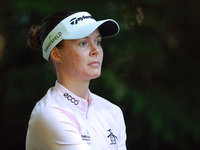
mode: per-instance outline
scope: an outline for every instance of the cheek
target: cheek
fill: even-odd
[[[65,59],[68,65],[73,65],[74,66],[78,61],[79,63],[78,58],[79,60],[79,56],[76,52],[75,54],[73,49],[68,49],[68,50],[67,54],[66,52],[64,58],[62,59]]]
[[[103,60],[103,56],[104,56],[103,50],[102,50],[99,55],[101,59],[102,60]]]
[[[83,68],[81,69],[85,68],[82,66],[85,64],[85,60],[84,60],[83,56],[79,55],[81,54],[74,53],[71,58],[71,62],[73,66],[73,67],[78,68]]]

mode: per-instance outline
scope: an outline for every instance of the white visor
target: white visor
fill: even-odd
[[[43,56],[48,62],[50,53],[55,46],[61,41],[64,39],[64,40],[68,40],[79,39],[84,38],[88,36],[94,31],[98,28],[101,35],[101,37],[111,37],[115,35],[119,32],[119,26],[115,20],[109,19],[105,20],[97,21],[87,12],[79,12],[74,14],[73,14],[62,20],[47,36],[44,41],[42,46],[43,52]]]

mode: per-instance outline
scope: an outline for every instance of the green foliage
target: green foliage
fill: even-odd
[[[54,1],[40,0],[4,0],[0,2],[0,34],[6,43],[1,56],[3,42],[0,40],[0,72],[0,111],[2,123],[0,132],[5,138],[2,140],[1,149],[24,149],[27,125],[31,111],[37,101],[46,93],[47,89],[54,85],[56,79],[40,52],[31,49],[26,46],[26,37],[30,27],[33,24],[40,24],[42,19],[50,13],[62,8],[74,8],[91,12],[95,18],[99,19],[112,18],[118,21],[121,29],[119,34],[115,37],[110,39],[103,39],[104,59],[102,73],[101,77],[92,81],[90,87],[91,91],[103,97],[120,106],[123,111],[127,128],[127,146],[129,150],[136,149],[140,150],[145,149],[200,149],[200,113],[199,109],[200,103],[199,99],[200,95],[199,91],[200,83],[200,56],[198,38],[199,40],[199,25],[198,21],[199,15],[199,1],[183,1],[179,2],[170,0],[165,2],[156,0],[138,0],[132,1],[104,0],[100,2],[85,0],[77,2],[60,0]]]

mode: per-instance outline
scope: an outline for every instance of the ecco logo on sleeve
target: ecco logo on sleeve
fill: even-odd
[[[75,105],[79,105],[77,104],[80,102],[73,97],[67,93],[64,93],[64,97],[68,99],[70,101]]]

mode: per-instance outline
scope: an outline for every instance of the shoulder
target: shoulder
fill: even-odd
[[[44,96],[44,97],[41,98],[36,104],[33,110],[33,111],[37,111],[36,110],[40,112],[44,111],[48,111],[50,109],[55,108],[53,109],[58,108],[67,108],[68,105],[69,104],[64,101],[66,100],[63,100],[63,96],[62,94],[58,92],[53,90],[53,88],[50,88]]]
[[[54,102],[55,93],[54,95],[52,89],[49,89],[45,95],[37,102],[32,112],[32,114],[36,114],[36,112],[39,114],[43,112],[49,111],[47,110],[55,105],[57,104]]]
[[[30,120],[29,120],[27,145],[34,145],[43,149],[49,149],[53,148],[58,149],[60,148],[54,148],[57,147],[63,146],[63,143],[73,143],[71,144],[78,143],[82,143],[81,138],[79,134],[78,125],[76,122],[77,121],[75,117],[73,118],[74,114],[73,111],[68,108],[66,103],[61,103],[63,102],[60,96],[60,94],[56,93],[55,93],[50,89],[47,93],[35,106],[32,112]]]
[[[76,126],[76,125],[72,119],[71,115],[73,115],[73,114],[72,110],[68,109],[68,107],[66,107],[66,104],[61,104],[62,102],[59,94],[55,93],[51,90],[53,89],[49,89],[46,94],[41,100],[37,102],[31,114],[31,116],[29,122],[29,128],[30,132],[34,131],[35,133],[33,134],[37,134],[39,135],[45,133],[45,134],[51,131],[51,132],[58,129],[62,129],[64,122],[73,125],[75,128]]]
[[[39,123],[48,124],[53,122],[58,121],[58,122],[62,120],[63,118],[68,119],[69,115],[66,114],[72,114],[72,110],[68,109],[70,107],[67,107],[67,103],[63,103],[62,99],[62,95],[56,92],[51,89],[49,89],[46,94],[41,100],[37,102],[31,114],[31,117],[29,123],[31,125]],[[67,112],[69,113],[66,113]]]

